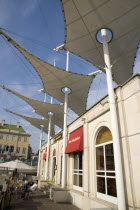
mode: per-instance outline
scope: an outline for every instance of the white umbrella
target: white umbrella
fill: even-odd
[[[35,168],[28,165],[19,160],[13,160],[15,161],[4,162],[6,163],[1,163],[0,166],[2,168],[6,168],[15,169],[18,168],[16,169],[29,170],[35,170]]]

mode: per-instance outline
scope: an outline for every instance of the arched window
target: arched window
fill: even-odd
[[[111,202],[116,202],[117,193],[116,190],[116,181],[115,166],[114,159],[113,142],[112,135],[110,131],[107,127],[103,127],[99,132],[97,137],[96,144],[96,169],[97,187],[97,197],[105,199]]]

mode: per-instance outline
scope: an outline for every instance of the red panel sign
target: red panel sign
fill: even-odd
[[[47,155],[46,152],[43,154],[43,160],[46,160]]]
[[[43,160],[46,160],[47,158],[47,148],[46,146],[46,150],[44,154],[43,155]]]
[[[65,153],[67,154],[78,151],[83,151],[83,126],[79,128],[71,133],[70,134],[67,147],[66,146],[66,150]]]

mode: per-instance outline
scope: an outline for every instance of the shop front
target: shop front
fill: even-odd
[[[83,192],[83,126],[70,133],[70,134],[67,147],[65,153],[67,154],[71,154],[71,155],[73,158],[73,176],[72,174],[73,180],[73,189]]]
[[[67,145],[65,150],[66,160],[66,189],[69,190],[71,201],[74,205],[83,210],[100,209],[118,209],[117,190],[117,177],[116,173],[114,149],[113,147],[112,128],[110,114],[109,104],[102,105],[104,101],[107,101],[107,96],[80,117],[70,124],[67,129],[68,137]],[[140,142],[139,140],[140,136],[139,132],[140,128],[140,75],[134,77],[123,86],[116,89],[116,93],[118,105],[118,113],[121,148],[123,167],[123,171],[125,186],[125,193],[127,205],[129,210],[134,209],[140,209],[140,195],[139,191],[140,183],[139,179],[140,173],[137,169],[140,158]],[[56,180],[53,183],[61,188],[62,170],[62,165],[63,137],[59,140],[57,136],[57,141],[51,140],[50,151],[49,168],[51,180]]]

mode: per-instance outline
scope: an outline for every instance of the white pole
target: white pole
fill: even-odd
[[[118,210],[126,210],[125,195],[124,189],[123,172],[122,167],[121,152],[121,148],[119,136],[118,122],[117,115],[116,106],[115,95],[113,87],[111,70],[110,59],[108,45],[108,37],[107,33],[105,29],[102,29],[101,32],[102,37],[103,41],[104,61],[105,59],[106,68],[107,82],[109,99],[110,107],[111,120],[112,128],[113,143],[114,149],[115,168],[116,174],[116,180],[117,192],[118,206]]]
[[[44,99],[44,104],[46,101],[46,94],[45,92]]]
[[[51,126],[52,117],[52,113],[50,111],[49,115],[49,119],[48,130],[48,135],[47,148],[47,154],[46,161],[46,165],[45,169],[46,167],[45,174],[45,180],[49,179],[48,178],[48,171],[49,157],[49,152],[50,140]]]
[[[41,129],[40,138],[39,151],[38,163],[37,176],[39,176],[40,166],[41,152],[40,152],[42,144],[43,132],[43,127],[45,126],[41,125]],[[44,98],[44,104],[46,101],[46,92]],[[42,119],[44,119],[43,116]]]
[[[41,154],[41,146],[43,134],[43,126],[41,126],[40,140],[39,147],[39,152],[38,163],[37,176],[39,176],[40,166],[40,162],[41,156],[40,158]]]
[[[54,58],[54,68],[56,65],[56,60]]]
[[[50,144],[50,139],[51,125],[52,118],[52,114],[50,111],[49,116],[49,121],[48,130],[48,134],[47,149],[47,155],[46,160],[45,175],[45,180],[48,180],[49,176],[48,178],[48,174],[49,160],[49,154],[50,150],[49,152]],[[53,97],[51,97],[51,105],[53,102]],[[55,59],[54,61],[54,67],[55,65]]]
[[[63,153],[62,157],[63,155],[62,164],[62,187],[64,188],[66,185],[66,158],[65,151],[67,139],[67,115],[68,99],[68,88],[65,88],[65,92],[64,107],[64,118],[63,133]],[[69,63],[69,51],[67,51],[66,67],[66,71],[68,71]]]

